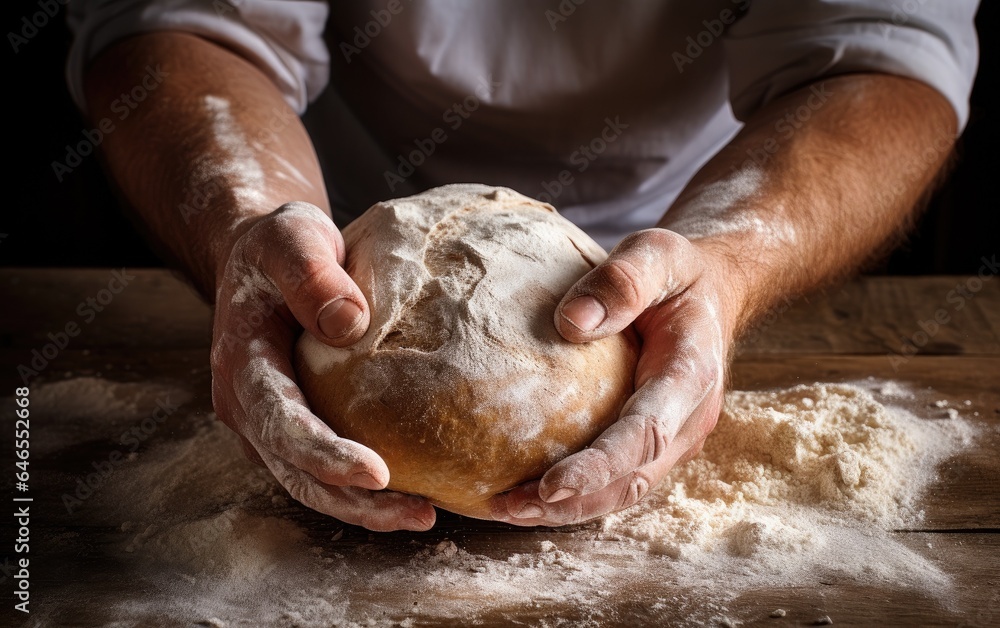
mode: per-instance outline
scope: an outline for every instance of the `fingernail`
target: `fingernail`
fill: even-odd
[[[346,298],[339,298],[327,304],[320,313],[318,323],[321,330],[328,338],[334,339],[349,334],[360,323],[362,316],[362,310],[352,301]]]
[[[581,330],[587,332],[594,330],[604,321],[607,315],[606,309],[600,301],[590,295],[585,295],[573,299],[562,308],[561,316],[570,323]]]
[[[566,487],[564,487],[557,490],[546,499],[547,502],[557,502],[577,495],[578,491],[574,489]]]
[[[407,530],[416,531],[422,531],[428,528],[425,522],[413,517],[408,517],[399,521],[399,527]]]
[[[380,490],[384,487],[373,476],[365,472],[357,472],[350,479],[350,485],[368,489],[371,490]]]
[[[543,512],[542,508],[535,504],[529,503],[522,508],[518,513],[514,514],[515,517],[523,519],[530,518],[537,518],[542,516]]]

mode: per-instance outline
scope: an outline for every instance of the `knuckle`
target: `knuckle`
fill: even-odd
[[[276,210],[273,215],[273,221],[278,232],[289,232],[299,237],[295,241],[303,242],[302,235],[313,234],[324,241],[330,240],[339,251],[343,244],[342,234],[330,217],[321,209],[315,205],[301,201],[293,201],[283,205]],[[310,241],[307,237],[306,241]]]
[[[616,463],[614,456],[613,442],[606,445],[602,443],[594,447],[590,447],[575,455],[572,462],[577,463],[572,467],[568,462],[563,468],[563,480],[574,483],[579,482],[588,488],[590,492],[606,485],[612,481],[615,473]]]
[[[275,211],[276,215],[301,215],[322,214],[323,212],[314,204],[303,201],[291,201],[283,204]]]
[[[658,278],[671,276],[671,270],[683,265],[698,254],[697,250],[684,236],[668,230],[654,227],[629,234],[611,253],[611,257],[623,257],[636,260],[636,264],[645,268],[646,273]]]
[[[305,481],[297,478],[287,478],[285,488],[293,498],[300,503],[314,510],[331,514],[328,507],[324,507],[324,500],[318,496],[316,487]]]
[[[581,523],[598,515],[596,514],[589,514],[585,511],[584,506],[582,501],[575,503],[571,506],[571,515],[565,519],[565,524],[572,524]]]
[[[581,523],[599,514],[589,514],[585,508],[584,500],[577,499],[565,500],[572,503],[562,503],[554,507],[550,505],[542,519],[542,525],[556,526],[571,525]]]
[[[630,483],[630,498],[631,502],[629,505],[636,503],[645,497],[649,490],[650,486],[649,480],[644,475],[637,474]]]
[[[690,246],[690,242],[683,236],[675,232],[666,229],[654,227],[637,232],[636,235],[641,238],[641,242],[646,246],[652,247],[669,255],[674,254],[683,250],[687,250]]]
[[[265,444],[274,454],[286,460],[290,458],[289,454],[294,452],[290,448],[286,446],[284,430],[280,426],[281,420],[274,417],[267,417],[255,422],[257,423],[256,431],[260,442]]]
[[[334,267],[340,268],[336,261],[324,256],[308,256],[291,264],[281,272],[281,280],[280,284],[282,291],[286,296],[291,292],[311,296],[325,300],[329,297],[331,285],[335,280]],[[343,289],[338,285],[336,289]]]
[[[268,245],[277,245],[281,251],[287,250],[290,245],[293,249],[301,249],[310,239],[303,236],[321,231],[332,230],[337,233],[332,221],[316,206],[303,202],[290,202],[281,206],[270,214],[256,221],[241,237],[239,243],[241,249],[249,253],[254,253],[253,257],[269,251]]]
[[[306,256],[291,262],[281,270],[279,279],[282,290],[291,290],[308,289],[317,285],[329,272],[329,265],[324,261],[311,256]]]
[[[315,285],[329,273],[329,264],[325,259],[309,256],[304,258],[297,260],[286,268],[282,274],[283,283],[286,287],[294,289],[301,287],[308,288]]]
[[[663,228],[652,227],[634,232],[625,237],[615,249],[618,249],[637,252],[641,254],[649,250],[653,250],[670,253],[689,244],[688,240],[681,235]]]
[[[609,292],[606,296],[613,297],[628,308],[635,308],[643,306],[642,299],[642,287],[644,282],[642,271],[630,262],[624,259],[619,258],[610,260],[599,268],[599,279]]]
[[[293,475],[286,475],[277,478],[282,485],[293,499],[306,505],[310,505],[310,501],[306,493],[308,492],[303,483]]]
[[[643,454],[639,464],[643,465],[651,463],[663,456],[667,449],[669,442],[668,433],[661,418],[655,417],[649,417],[645,422]]]
[[[625,236],[615,248],[615,251],[628,251],[640,249],[655,243],[657,229],[651,228],[632,232]]]
[[[615,506],[615,510],[621,510],[629,507],[635,504],[640,500],[648,493],[650,486],[648,479],[644,476],[638,473],[633,473],[631,478],[624,485],[620,493]]]
[[[285,473],[279,480],[291,497],[300,503],[320,512],[325,512],[330,509],[323,506],[328,500],[323,499],[323,496],[319,494],[320,488],[311,481],[308,481],[305,476],[300,473]]]

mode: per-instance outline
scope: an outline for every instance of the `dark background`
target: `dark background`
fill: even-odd
[[[65,22],[65,8],[60,6],[60,13],[15,53],[7,40],[2,51],[7,111],[5,180],[11,193],[0,223],[0,262],[4,266],[163,266],[120,210],[103,174],[98,160],[91,155],[59,184],[52,170],[51,161],[64,159],[65,145],[78,142],[86,125],[71,102],[63,78],[64,62],[70,38]],[[936,193],[908,240],[887,258],[868,269],[874,274],[965,274],[978,272],[981,257],[1000,253],[1000,220],[996,196],[991,193],[1000,175],[996,150],[998,138],[997,77],[998,42],[992,38],[1000,25],[1000,2],[988,0],[982,2],[977,18],[981,47],[980,68],[972,96],[971,118],[957,146],[957,160],[949,179]],[[16,0],[4,7],[3,32],[21,32],[21,18],[38,11],[37,1]]]

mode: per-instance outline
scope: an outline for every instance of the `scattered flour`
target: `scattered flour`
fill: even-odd
[[[687,613],[690,622],[737,622],[738,613],[725,606],[742,592],[763,587],[808,587],[828,578],[945,595],[951,579],[942,567],[904,544],[894,529],[911,528],[920,520],[919,494],[935,477],[935,467],[971,440],[974,430],[963,420],[926,420],[876,400],[881,382],[817,384],[771,391],[730,393],[720,421],[699,458],[676,470],[637,507],[573,529],[511,532],[495,547],[457,531],[449,540],[429,533],[395,537],[362,534],[309,512],[288,499],[270,475],[242,460],[236,437],[206,412],[190,412],[193,435],[180,439],[154,438],[126,473],[117,473],[76,513],[57,524],[75,533],[50,536],[40,552],[67,560],[59,596],[51,595],[39,622],[76,612],[85,598],[108,613],[87,623],[107,626],[181,623],[220,626],[290,625],[307,626],[404,625],[453,619],[499,623],[528,615],[556,625],[570,608],[573,625],[597,625],[615,616],[615,605],[630,600],[655,613]],[[37,386],[32,397],[54,417],[48,421],[60,440],[59,425],[77,415],[58,409],[57,404],[107,403],[105,417],[93,412],[91,432],[141,417],[161,386],[120,384],[95,377]],[[76,568],[73,556],[88,555]]]
[[[190,401],[193,395],[187,390],[175,385],[160,383],[122,383],[95,377],[76,377],[32,388],[31,401],[32,416],[46,417],[44,437],[32,441],[32,455],[47,455],[66,447],[76,446],[96,438],[120,440],[121,433],[132,427],[141,427],[141,422],[159,408],[158,403],[170,406],[182,406]]]
[[[634,508],[608,517],[603,522],[605,535],[638,542],[646,551],[676,558],[688,574],[697,577],[700,570],[724,569],[746,585],[768,583],[778,585],[821,572],[834,572],[855,578],[930,586],[945,584],[945,574],[911,551],[891,540],[886,531],[911,527],[921,519],[918,501],[921,490],[934,478],[935,466],[972,438],[971,428],[964,423],[922,421],[905,410],[883,406],[862,387],[844,384],[818,384],[768,392],[731,392],[716,428],[699,458],[675,470],[649,498]]]
[[[222,156],[206,156],[196,163],[194,184],[201,188],[207,188],[209,183],[225,180],[228,188],[237,200],[254,208],[264,201],[266,182],[264,171],[248,141],[233,115],[229,101],[224,98],[212,95],[203,97],[203,105],[211,120],[211,128],[216,146]]]
[[[897,399],[913,399],[914,395],[913,391],[897,382],[893,381],[878,381],[873,378],[869,378],[868,382],[875,382],[877,385],[876,389],[880,396]]]
[[[761,192],[766,183],[763,172],[759,167],[753,167],[735,171],[726,179],[701,186],[693,197],[684,204],[684,214],[669,225],[672,230],[692,239],[734,234],[753,234],[761,238],[767,247],[793,243],[797,240],[796,228],[786,219],[777,219],[772,215],[762,215],[748,206]]]

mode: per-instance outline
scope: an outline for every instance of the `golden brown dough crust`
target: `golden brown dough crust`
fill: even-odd
[[[632,330],[595,342],[577,345],[561,339],[553,324],[554,309],[567,289],[607,255],[591,239],[549,207],[507,189],[465,184],[438,188],[413,197],[377,204],[344,230],[348,253],[347,269],[372,306],[372,323],[364,338],[348,349],[331,349],[306,332],[296,346],[295,365],[300,385],[315,412],[340,435],[371,447],[385,460],[391,475],[388,489],[427,496],[436,505],[464,515],[489,519],[488,498],[541,475],[558,460],[587,446],[616,419],[631,392],[638,345]]]

